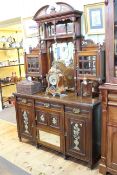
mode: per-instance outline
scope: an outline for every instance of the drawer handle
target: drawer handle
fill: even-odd
[[[44,107],[49,108],[50,106],[50,104],[49,103],[45,103],[44,106]]]
[[[80,113],[80,109],[78,108],[73,108],[73,113],[78,114]]]

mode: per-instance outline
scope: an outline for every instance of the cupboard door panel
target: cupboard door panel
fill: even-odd
[[[38,110],[36,110],[36,114],[37,124],[47,125],[48,123],[48,113],[44,111]]]
[[[108,157],[107,160],[107,164],[109,167],[117,170],[117,128],[115,127],[108,126],[108,139],[107,154],[108,154],[107,157]]]
[[[60,115],[59,114],[51,113],[49,117],[49,126],[57,129],[60,129],[61,125],[60,127]]]
[[[67,114],[66,118],[66,122],[65,120],[66,124],[66,152],[71,155],[73,155],[77,158],[80,158],[84,160],[89,160],[89,147],[88,132],[89,134],[88,128],[88,124],[87,119],[82,119],[71,116],[68,116]]]
[[[26,106],[19,106],[18,109],[18,118],[20,123],[19,127],[20,125],[20,134],[28,137],[33,137],[34,135],[33,136],[34,132],[34,120],[33,122],[34,118],[34,114],[32,109]]]
[[[109,119],[109,123],[116,123],[117,125],[117,106],[110,106],[108,107]]]

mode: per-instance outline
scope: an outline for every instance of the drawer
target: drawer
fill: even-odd
[[[85,108],[86,107],[76,106],[65,106],[65,113],[78,114],[82,115],[83,114],[88,114],[89,113],[89,109]]]
[[[56,109],[54,110],[58,109],[56,110],[62,110],[62,108],[63,106],[59,104],[48,102],[44,101],[46,102],[42,101],[37,101],[36,99],[35,104],[36,107],[41,107],[51,109]]]
[[[17,99],[16,100],[18,104],[29,105],[33,105],[33,102],[35,102],[31,99],[29,99],[21,97],[17,97]]]
[[[117,106],[108,106],[108,118],[109,122],[114,123],[116,123],[117,125]]]

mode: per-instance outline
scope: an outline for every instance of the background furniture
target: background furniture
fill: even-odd
[[[8,101],[8,97],[12,95],[12,93],[16,91],[16,85],[15,85],[17,81],[21,80],[21,79],[24,75],[24,69],[23,52],[23,48],[12,48],[8,47],[10,48],[0,48],[1,59],[0,60],[0,81],[1,85],[2,103],[4,107],[4,101]]]
[[[116,46],[117,34],[117,1],[109,0],[110,1],[105,1],[106,13],[106,42],[105,40],[106,46],[106,83],[102,86],[100,88],[102,100],[102,139],[101,156],[100,171],[102,174],[106,174],[108,172],[114,175],[116,175],[117,173],[117,153],[116,149],[117,145],[117,76],[116,72],[117,62]]]

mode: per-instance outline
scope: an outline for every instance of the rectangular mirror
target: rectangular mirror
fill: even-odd
[[[58,147],[60,147],[60,136],[58,135],[52,134],[54,133],[49,133],[45,131],[40,130],[38,131],[39,133],[39,137],[40,141],[48,143],[54,145]]]
[[[61,43],[56,43],[52,44],[51,49],[50,47],[50,52],[51,52],[53,56],[52,55],[53,59],[53,62],[58,61],[60,61],[66,65],[64,66],[69,66],[73,65],[73,61],[74,59],[73,54],[74,56],[73,52],[74,50],[74,46],[72,42],[63,42]]]

